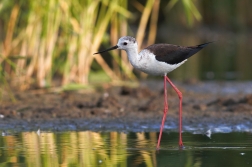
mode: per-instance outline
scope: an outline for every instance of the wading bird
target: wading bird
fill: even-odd
[[[166,81],[168,81],[178,95],[179,99],[179,145],[182,149],[183,145],[182,138],[182,94],[167,76],[167,74],[180,66],[187,61],[187,59],[199,51],[206,46],[211,42],[206,43],[195,46],[185,47],[176,45],[168,44],[155,44],[151,45],[144,49],[138,54],[138,45],[136,39],[132,37],[128,36],[124,36],[119,39],[117,45],[105,50],[93,54],[98,54],[112,50],[117,49],[126,50],[128,58],[133,67],[139,70],[148,74],[155,75],[160,75],[164,76],[164,110],[158,141],[156,149],[160,149],[160,143],[161,139],[167,112],[168,112],[167,93],[166,85]]]

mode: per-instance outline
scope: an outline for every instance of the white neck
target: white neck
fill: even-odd
[[[138,53],[137,47],[133,47],[135,48],[130,48],[126,50],[128,57],[129,60],[133,67],[137,68],[139,64],[138,65],[139,61],[139,57],[140,57]]]

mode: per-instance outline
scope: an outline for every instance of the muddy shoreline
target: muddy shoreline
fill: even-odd
[[[162,84],[158,81],[146,81],[141,83],[138,88],[126,87],[111,87],[102,90],[86,93],[76,91],[72,91],[56,93],[47,90],[37,91],[32,90],[24,92],[18,92],[14,94],[16,102],[12,102],[7,97],[2,99],[0,110],[0,130],[14,130],[18,131],[43,129],[53,131],[76,130],[111,131],[158,131],[162,117],[163,111],[163,91]],[[205,132],[208,128],[216,132],[245,131],[252,131],[252,82],[209,82],[183,83],[177,82],[176,84],[183,94],[183,130],[195,132],[200,131]],[[178,122],[178,105],[179,101],[175,92],[168,86],[168,95],[169,109],[165,126],[165,131],[176,131]]]

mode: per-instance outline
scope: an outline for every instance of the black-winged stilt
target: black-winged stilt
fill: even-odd
[[[105,50],[93,54],[98,54],[112,50],[117,49],[125,50],[127,52],[128,58],[133,67],[148,74],[155,75],[164,75],[164,112],[161,125],[160,130],[157,146],[157,149],[159,149],[163,129],[168,109],[167,96],[166,81],[168,81],[178,95],[179,99],[179,146],[183,148],[182,135],[182,94],[167,76],[167,74],[177,68],[185,62],[190,57],[199,51],[211,42],[206,43],[195,46],[185,47],[176,45],[168,44],[155,44],[151,45],[144,49],[138,54],[138,47],[136,39],[132,37],[128,36],[124,36],[119,39],[117,45]]]

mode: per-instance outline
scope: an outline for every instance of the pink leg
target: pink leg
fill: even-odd
[[[179,146],[182,147],[183,147],[182,136],[182,94],[177,88],[166,75],[165,77],[166,79],[170,84],[171,85],[178,95],[180,101],[179,104]]]
[[[167,95],[166,80],[166,76],[164,76],[164,111],[161,125],[160,130],[158,141],[156,149],[159,150],[160,146],[161,136],[162,138],[162,133],[164,125],[166,119],[166,115],[168,110]]]

